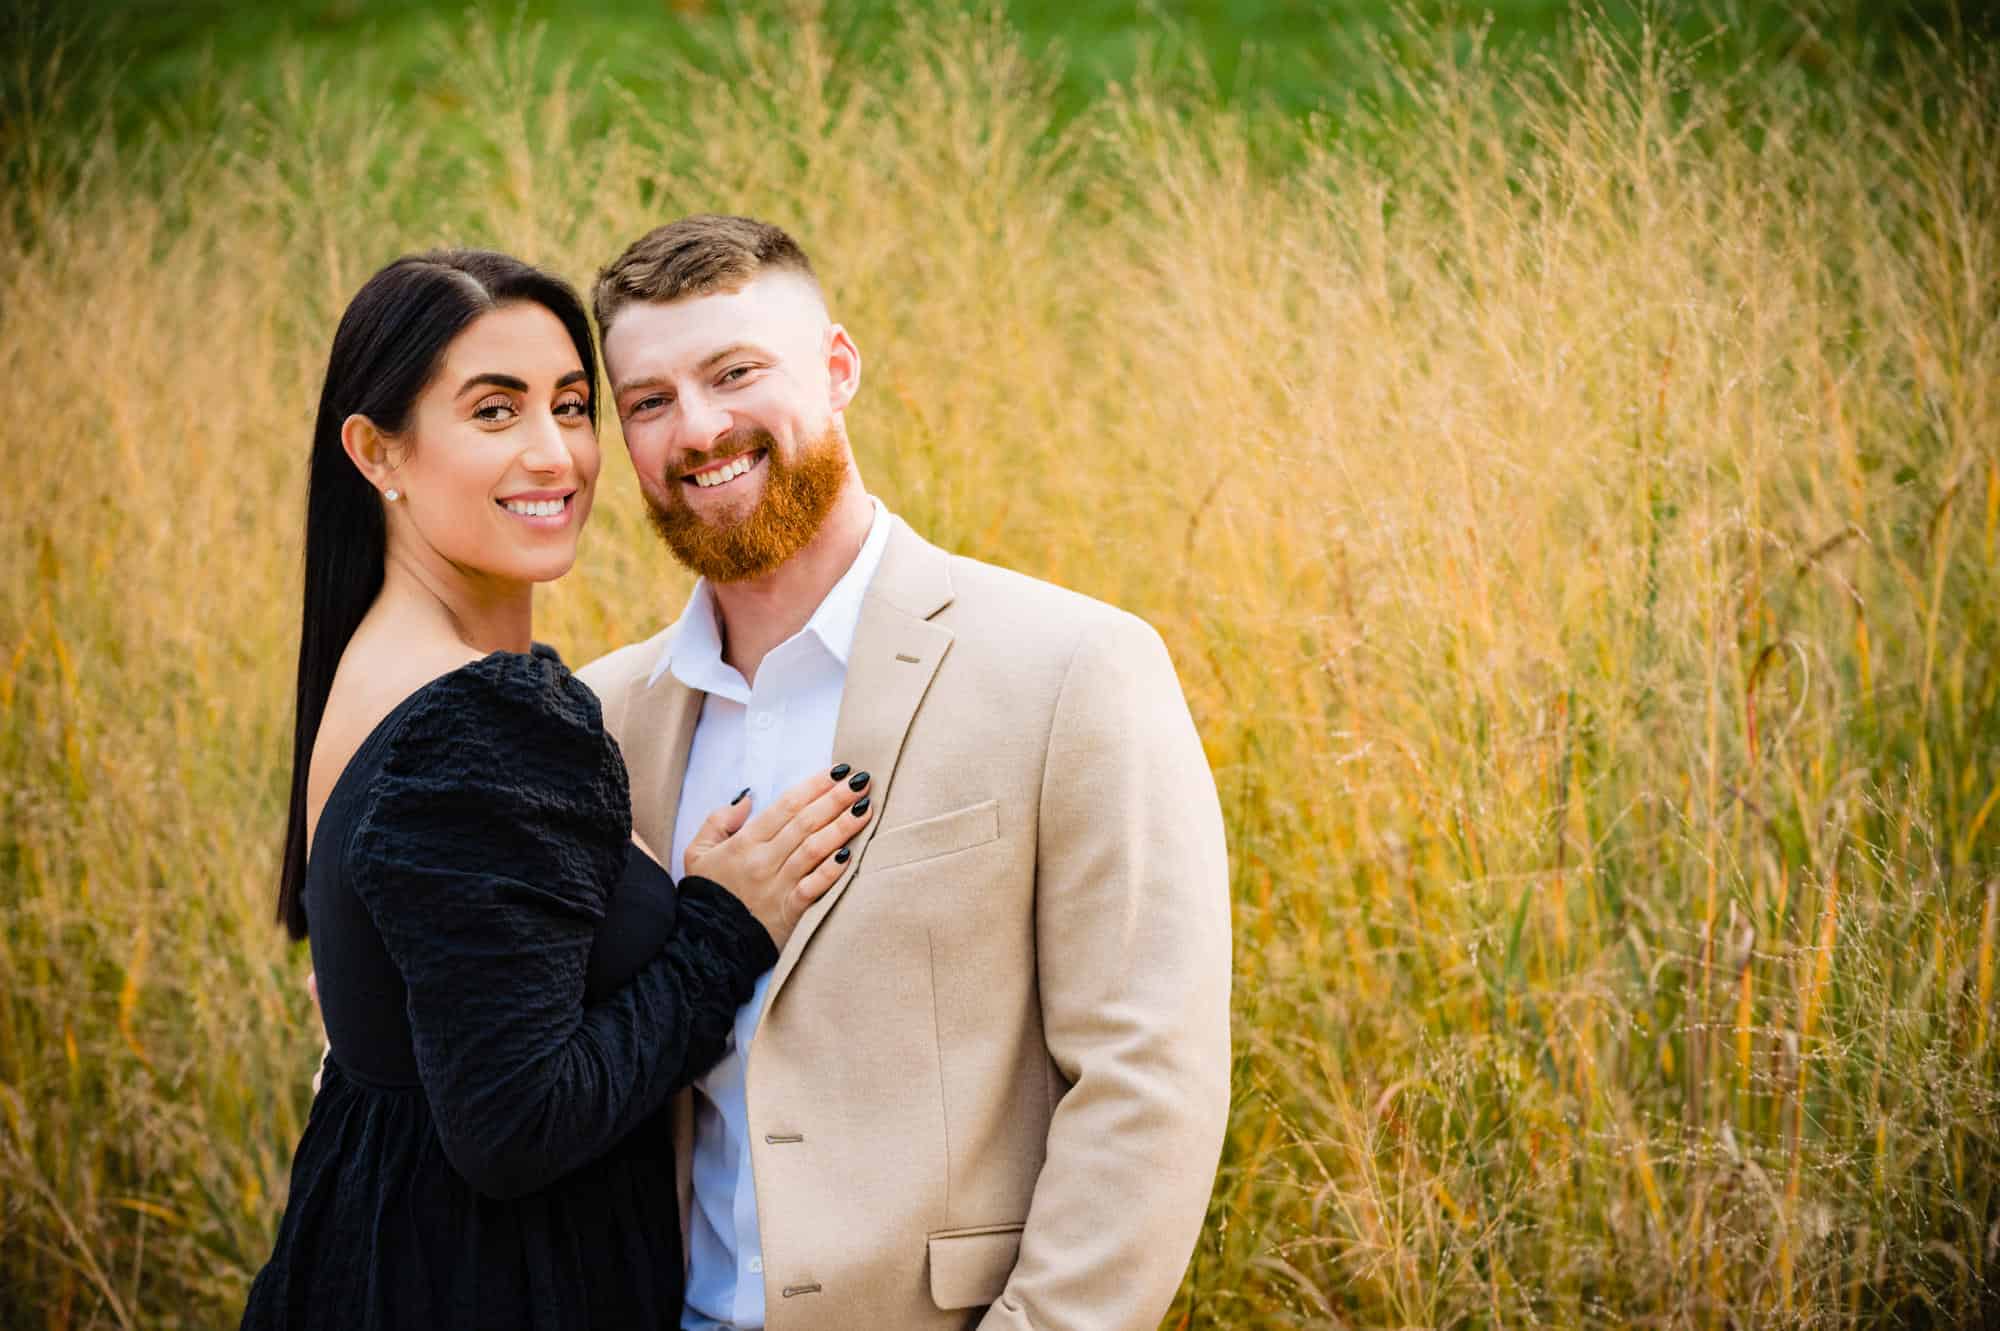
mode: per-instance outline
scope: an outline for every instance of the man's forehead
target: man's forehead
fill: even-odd
[[[816,286],[803,274],[778,272],[759,275],[741,286],[667,302],[635,302],[617,311],[604,338],[607,361],[615,361],[614,376],[659,373],[686,367],[681,362],[696,361],[720,348],[739,342],[763,343],[779,350],[817,337],[827,324],[827,313]]]

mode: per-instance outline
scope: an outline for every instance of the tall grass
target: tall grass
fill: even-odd
[[[332,320],[366,273],[399,251],[443,241],[494,244],[584,279],[629,237],[686,210],[750,210],[798,232],[869,359],[852,426],[870,487],[940,543],[1111,599],[1151,618],[1172,647],[1224,796],[1236,898],[1237,1102],[1208,1224],[1170,1326],[1964,1325],[1995,1316],[2000,1263],[2000,1059],[1994,995],[2000,824],[2000,79],[1992,54],[1912,48],[1887,61],[1693,81],[1677,48],[1620,48],[1585,25],[1544,65],[1385,46],[1381,92],[1283,142],[1201,97],[1125,88],[1058,128],[1038,69],[991,23],[913,30],[890,61],[836,68],[812,26],[659,72],[661,90],[633,87],[611,133],[576,133],[579,82],[530,36],[439,30],[450,80],[400,108],[369,107],[301,68],[286,99],[221,115],[221,133],[125,141],[74,131],[75,93],[36,79],[3,138],[13,195],[0,234],[0,412],[11,479],[0,569],[0,1322],[12,1328],[223,1325],[269,1245],[319,1043],[295,950],[269,922],[284,791],[305,443]],[[539,631],[577,662],[665,623],[687,586],[648,533],[611,424],[606,489],[578,571],[545,596]]]

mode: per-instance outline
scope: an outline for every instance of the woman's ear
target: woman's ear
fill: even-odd
[[[392,476],[400,460],[387,437],[367,416],[357,413],[346,418],[342,425],[340,437],[343,449],[363,476],[380,492],[387,494],[393,487]]]

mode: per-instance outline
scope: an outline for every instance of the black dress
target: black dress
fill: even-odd
[[[531,654],[495,653],[429,683],[399,705],[360,746],[324,804],[304,885],[312,954],[331,1054],[296,1155],[274,1254],[251,1289],[243,1327],[356,1331],[679,1327],[684,1275],[667,1099],[720,1058],[736,1011],[777,956],[768,933],[718,885],[691,875],[678,884],[631,843],[627,772],[592,694],[540,645]]]

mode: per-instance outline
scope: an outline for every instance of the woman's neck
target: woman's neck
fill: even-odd
[[[430,621],[482,656],[494,651],[527,652],[532,644],[533,583],[471,576],[441,560],[424,560],[406,557],[391,551],[385,561],[383,588],[376,604],[421,621]]]

